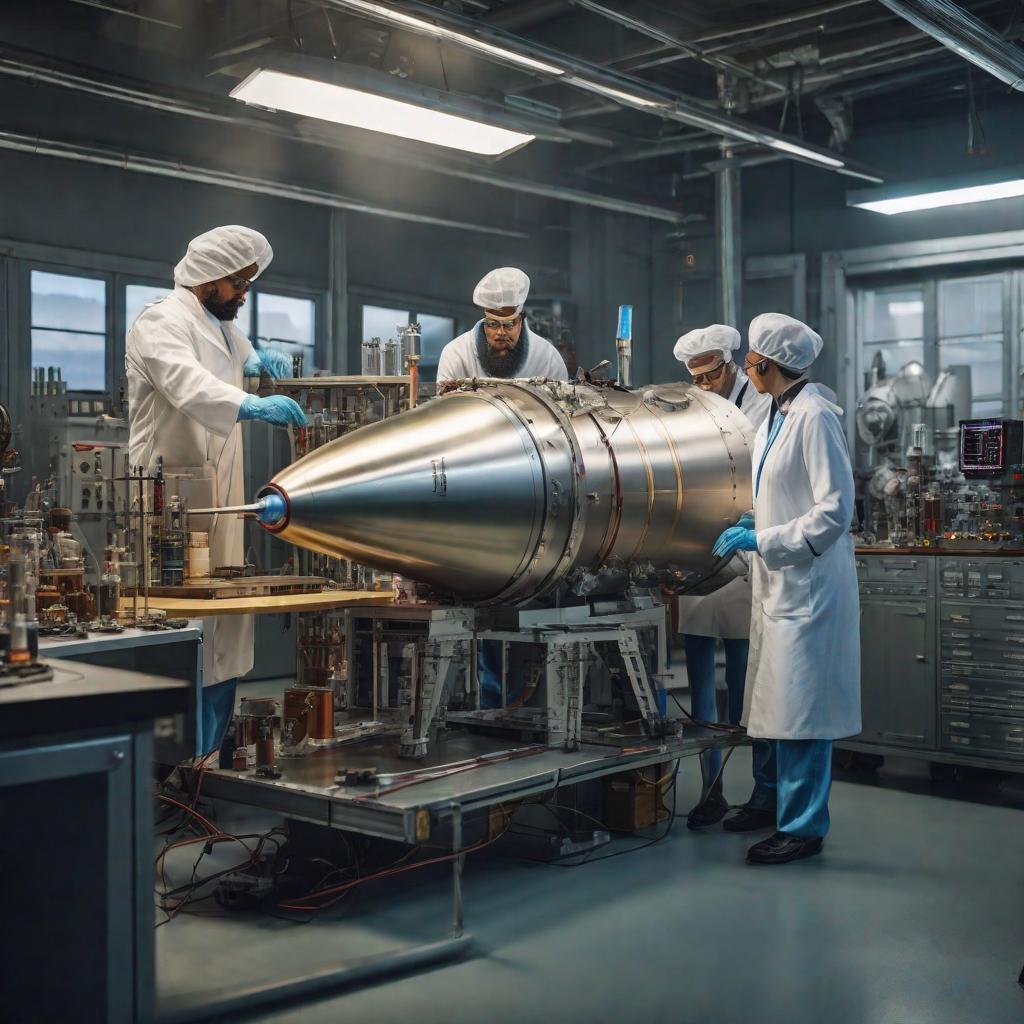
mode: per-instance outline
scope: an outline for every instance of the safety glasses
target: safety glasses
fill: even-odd
[[[714,383],[720,379],[725,369],[726,365],[725,361],[721,361],[710,369],[702,372],[695,373],[691,371],[691,376],[693,384],[699,387],[706,383]]]
[[[483,322],[484,327],[489,330],[495,331],[502,329],[509,331],[515,328],[522,318],[522,313],[510,317],[504,318],[490,316],[485,318]]]
[[[226,275],[224,279],[229,283],[236,292],[247,292],[253,285],[252,281],[238,275]]]
[[[744,370],[748,373],[755,369],[759,376],[764,375],[771,360],[760,356],[756,353],[750,353],[745,360],[744,365]],[[755,357],[754,363],[749,360],[751,356]]]

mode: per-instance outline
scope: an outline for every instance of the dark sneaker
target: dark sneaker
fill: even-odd
[[[753,864],[781,864],[813,856],[821,852],[823,845],[822,838],[803,838],[783,832],[775,832],[772,836],[753,846],[747,852],[747,862]]]

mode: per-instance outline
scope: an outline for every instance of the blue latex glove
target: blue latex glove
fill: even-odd
[[[239,422],[246,420],[259,420],[281,426],[307,426],[307,420],[302,408],[293,400],[284,396],[259,397],[247,394],[240,406],[237,418]]]
[[[282,352],[272,349],[260,349],[254,351],[245,363],[244,372],[246,376],[258,376],[261,370],[265,370],[272,378],[277,379],[291,378],[293,374],[293,366],[292,359]]]
[[[754,552],[758,550],[755,530],[740,526],[735,526],[727,529],[720,535],[713,548],[713,555],[717,558],[726,558],[738,550]]]
[[[735,525],[745,529],[753,529],[755,524],[754,516],[752,512],[746,512]]]

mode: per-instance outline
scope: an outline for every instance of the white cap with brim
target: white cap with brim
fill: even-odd
[[[728,363],[733,360],[733,352],[741,346],[741,336],[735,328],[725,325],[713,324],[706,327],[693,330],[683,335],[676,342],[672,353],[676,359],[689,365],[689,361],[697,356],[711,352],[719,352],[724,362]]]
[[[764,313],[751,320],[748,334],[750,351],[770,359],[784,368],[796,371],[804,371],[813,363],[823,348],[822,338],[812,329],[800,321],[786,315],[777,313]]]
[[[530,290],[530,278],[519,268],[506,267],[492,270],[476,285],[473,295],[473,304],[485,310],[497,310],[505,308],[514,308],[518,312],[522,312]]]
[[[228,225],[214,228],[192,239],[183,258],[174,269],[174,283],[187,287],[192,287],[214,281],[256,264],[257,270],[253,280],[267,268],[273,257],[273,250],[267,238],[258,231],[239,225]]]

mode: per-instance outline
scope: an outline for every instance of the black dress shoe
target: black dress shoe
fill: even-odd
[[[774,830],[776,823],[776,809],[769,809],[753,808],[748,805],[744,805],[733,815],[723,822],[723,829],[732,832],[751,832],[770,828]]]
[[[822,838],[803,838],[783,832],[775,832],[772,836],[753,846],[747,851],[747,862],[755,864],[780,864],[816,855],[822,850],[823,842]]]
[[[691,830],[699,830],[716,824],[722,820],[729,810],[730,806],[720,792],[713,791],[702,801],[691,810],[687,817],[687,827]]]

